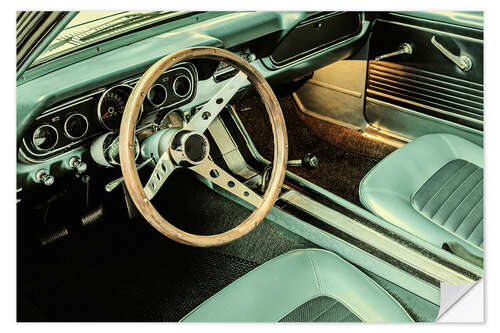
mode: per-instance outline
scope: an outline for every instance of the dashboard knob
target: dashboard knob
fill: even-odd
[[[55,180],[53,176],[49,174],[49,172],[45,169],[41,169],[36,173],[35,180],[37,183],[41,183],[47,186],[51,186],[53,184]]]
[[[81,159],[75,156],[74,156],[72,157],[71,157],[68,164],[69,164],[70,168],[74,169],[78,174],[80,174],[86,171],[87,167],[87,165],[86,163],[81,161]]]

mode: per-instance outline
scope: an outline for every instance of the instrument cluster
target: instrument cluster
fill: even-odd
[[[85,95],[55,105],[42,113],[36,119],[30,127],[23,138],[20,153],[20,158],[25,161],[34,163],[46,160],[66,152],[87,143],[93,138],[109,132],[118,134],[125,106],[132,91],[140,77],[135,77],[110,86],[97,89]],[[170,110],[188,103],[194,99],[198,80],[196,68],[192,63],[182,63],[162,74],[148,92],[142,107],[137,129],[152,126],[149,119],[155,119],[154,114],[164,114]],[[141,123],[141,118],[145,119]]]

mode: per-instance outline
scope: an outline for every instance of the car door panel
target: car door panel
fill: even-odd
[[[483,34],[482,29],[401,14],[386,13],[381,16],[375,21],[370,47],[367,81],[365,115],[369,123],[375,127],[411,139],[428,133],[445,132],[456,132],[465,137],[476,136],[471,140],[481,144],[483,125]],[[454,55],[467,56],[472,62],[472,68],[466,72],[462,70],[442,53],[431,41],[433,37]],[[409,43],[413,53],[394,56],[377,61],[375,57],[398,50],[402,43]]]

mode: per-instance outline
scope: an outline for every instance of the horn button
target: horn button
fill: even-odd
[[[199,164],[209,155],[209,146],[208,139],[203,134],[192,131],[184,131],[180,130],[174,137],[170,149],[173,160],[178,164],[182,166],[191,166]]]

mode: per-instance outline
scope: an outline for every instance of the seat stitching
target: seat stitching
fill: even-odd
[[[206,304],[210,303],[211,299],[217,295],[224,293],[229,286],[241,280],[244,280],[246,275],[247,276],[250,274],[257,274],[254,272],[258,272],[264,269],[264,264],[262,264],[241,277],[234,281],[229,285],[225,287],[210,298],[206,300],[200,304],[194,309],[184,316],[181,320],[182,321],[190,316],[190,315],[194,313],[200,308]],[[272,262],[277,261],[283,256],[285,256],[298,252],[303,252],[307,253],[309,249],[296,249],[285,253],[273,258],[265,263],[266,264],[268,264]],[[329,251],[323,250],[327,253]],[[322,250],[317,250],[320,251]]]
[[[474,210],[483,200],[482,196],[480,199],[473,207],[465,217],[463,218],[462,223],[461,223],[452,231],[455,232],[462,226],[464,222],[471,214]]]
[[[346,313],[343,317],[339,318],[336,322],[341,322],[351,314],[355,315],[360,321],[363,321],[357,314],[353,312],[348,308],[344,305],[335,299],[333,299],[337,302],[331,306],[325,311],[316,317],[313,321],[314,322],[316,322],[316,320],[328,311],[332,309],[336,304],[340,304],[344,306],[348,309],[350,313]]]
[[[456,188],[445,200],[432,215],[431,218],[432,219],[445,205],[448,201],[471,177],[479,170],[481,169],[477,168],[464,179]],[[476,186],[474,188],[477,186],[477,183]]]
[[[452,178],[456,176],[458,172],[459,172],[469,164],[467,162],[466,164],[456,171],[453,175],[454,176],[450,176],[446,182],[442,185],[441,186],[439,190],[427,201],[421,209],[422,210],[428,205],[430,201],[431,201],[435,198],[437,194],[439,194],[444,187],[452,180]],[[426,184],[424,183],[422,186],[423,186]],[[419,190],[422,188],[421,186]],[[437,171],[436,172],[437,174]],[[432,179],[432,176],[431,177]],[[418,193],[418,190],[417,191]]]
[[[476,169],[465,178],[461,183],[440,205],[436,211],[432,214],[431,219],[443,208],[448,201],[456,192],[472,175],[476,173],[479,169]],[[447,182],[447,183],[452,180],[451,177],[450,178]],[[467,163],[467,165],[471,164],[472,163]],[[453,175],[456,176],[456,175],[457,174]]]
[[[393,300],[393,301],[411,321],[415,321],[413,319],[403,307],[388,291],[383,288],[377,283],[367,275],[360,270],[354,266],[353,268],[360,273],[359,277],[365,282],[372,285],[377,289],[383,294],[385,294],[388,298]],[[355,311],[347,304],[341,300],[336,298],[338,297],[330,293],[324,293],[323,296],[328,296],[336,300],[345,306],[361,320],[365,322],[364,317]],[[339,259],[344,262],[351,265],[347,260],[339,256]],[[387,264],[383,261],[381,261],[380,264],[386,264],[387,267],[392,265]],[[377,258],[371,254],[367,254],[371,257]],[[327,252],[334,253],[326,250],[322,251]]]
[[[283,314],[279,314],[275,317],[274,322],[278,322],[284,318],[299,307],[304,304],[318,297],[325,296],[318,293],[319,294],[314,294],[309,298],[304,301],[305,302],[297,305],[295,304],[291,306],[286,310],[285,310]]]
[[[306,254],[312,266],[316,282],[320,294],[322,294],[323,291],[322,286],[320,282],[320,279],[319,274],[314,261],[311,256],[309,252],[306,252]]]
[[[483,183],[483,179],[481,179],[472,189],[468,195],[461,200],[461,201],[455,208],[448,216],[444,221],[443,225],[445,225],[449,219],[455,212],[465,201],[473,192],[482,181]]]
[[[473,233],[481,223],[484,219],[485,218],[481,218],[476,224],[470,233],[466,236],[467,240]]]
[[[450,229],[446,228],[442,225],[438,223],[424,215],[414,207],[415,211],[428,221],[444,231],[451,234],[460,240],[467,243],[472,246],[477,248],[482,251],[484,251],[484,249],[468,240],[457,234]],[[425,240],[426,239],[420,236],[416,236],[418,237]]]
[[[350,315],[351,314],[347,313],[343,316],[343,317],[338,320],[338,322],[344,322],[342,321]],[[357,318],[361,320],[359,317]],[[354,314],[353,312],[352,314]]]
[[[331,298],[336,302],[331,305],[326,307],[325,310],[321,311],[316,317],[311,320],[311,322],[314,322],[325,313],[328,311],[334,306],[338,303],[339,303],[335,298]]]
[[[329,297],[335,300],[339,303],[346,307],[349,311],[356,315],[362,322],[366,322],[367,321],[363,318],[365,317],[361,315],[357,311],[352,308],[347,304],[339,299],[337,299],[337,296],[330,293],[323,295]],[[412,321],[412,319],[404,309],[399,302],[396,301],[388,292],[383,289],[377,284],[378,287],[382,289],[385,293],[397,303],[403,311]]]

